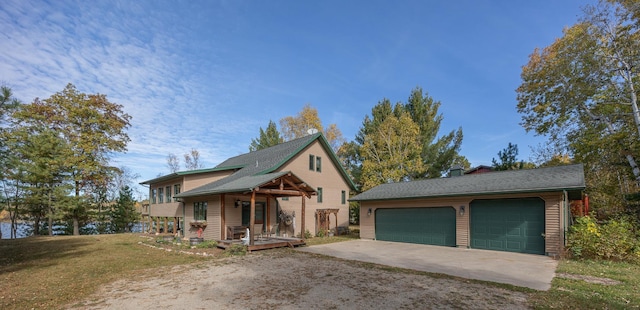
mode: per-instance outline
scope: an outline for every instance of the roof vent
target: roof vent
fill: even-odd
[[[255,167],[257,168],[259,165],[258,160],[256,160],[256,164]]]

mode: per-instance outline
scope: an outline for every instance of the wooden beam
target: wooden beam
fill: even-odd
[[[225,194],[221,194],[221,238],[222,240],[226,240],[226,228],[225,209],[226,206],[225,201],[226,197]]]
[[[310,198],[310,196],[307,192],[302,189],[296,184],[291,181],[292,180],[286,179],[285,178],[285,182],[289,185],[293,187],[295,189],[300,192],[304,192],[306,196]],[[302,183],[302,185],[306,186],[306,184]]]
[[[301,197],[302,201],[301,220],[301,239],[304,240],[305,238],[305,196]]]
[[[253,191],[251,196],[250,205],[250,228],[249,226],[250,232],[250,246],[253,246],[255,243],[255,227],[254,229],[255,223],[255,203],[256,193],[257,192]]]
[[[303,192],[298,191],[294,190],[289,190],[269,189],[260,189],[253,192],[255,193],[269,195],[275,195],[296,196],[302,196],[306,194]]]
[[[267,235],[269,235],[271,230],[270,227],[270,217],[271,201],[272,197],[271,196],[267,196],[266,199],[266,221],[262,221],[267,223],[266,224],[265,230],[267,230]]]

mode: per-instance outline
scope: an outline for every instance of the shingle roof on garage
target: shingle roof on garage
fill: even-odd
[[[532,169],[494,172],[453,177],[384,184],[378,186],[351,198],[350,201],[364,201],[420,198],[476,195],[558,191],[567,190],[580,190],[585,188],[584,169],[582,164]]]

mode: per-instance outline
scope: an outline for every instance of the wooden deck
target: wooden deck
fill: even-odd
[[[248,250],[249,252],[253,251],[285,247],[291,247],[291,248],[302,245],[305,245],[305,240],[296,238],[274,237],[268,237],[266,238],[257,238],[253,245],[248,246]],[[242,244],[242,241],[238,239],[232,240],[217,240],[218,244],[218,248],[226,249],[228,247],[235,244]]]

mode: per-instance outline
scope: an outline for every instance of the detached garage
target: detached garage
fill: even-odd
[[[572,165],[524,170],[494,172],[380,185],[356,196],[349,200],[360,202],[360,238],[369,239],[483,249],[555,256],[560,254],[564,245],[569,216],[569,204],[571,200],[580,200],[585,187],[583,165]]]

